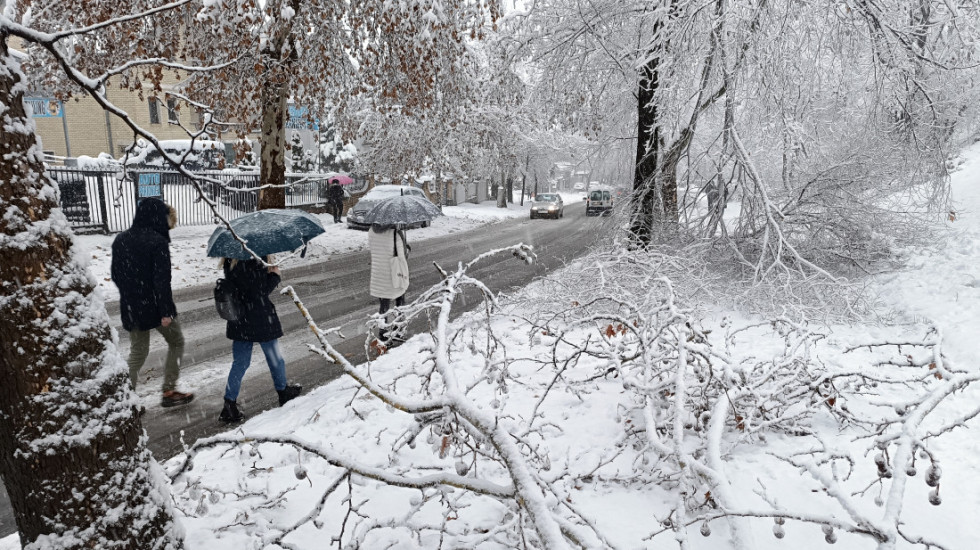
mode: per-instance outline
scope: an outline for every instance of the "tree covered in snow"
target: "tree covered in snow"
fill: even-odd
[[[33,120],[23,108],[28,82],[10,45],[12,35],[33,46],[31,55],[51,55],[59,66],[62,78],[70,78],[78,85],[104,95],[105,75],[92,79],[76,69],[75,61],[84,55],[87,46],[127,25],[146,24],[146,18],[171,12],[176,4],[160,6],[157,2],[130,2],[128,14],[117,14],[117,2],[37,3],[4,1],[0,3],[0,123],[4,130],[0,146],[0,258],[0,411],[0,472],[7,488],[23,547],[28,548],[182,549],[182,530],[173,517],[168,487],[149,451],[141,422],[142,410],[130,386],[127,368],[116,347],[106,309],[74,241],[73,233],[59,207],[57,186],[47,177]],[[116,42],[104,57],[140,65],[140,40]]]
[[[289,170],[297,173],[310,172],[315,168],[312,151],[306,148],[301,135],[298,131],[292,131],[290,140]]]
[[[318,146],[319,165],[322,172],[339,172],[348,173],[354,170],[358,152],[354,143],[344,141],[340,135],[332,116],[321,121],[321,128]]]
[[[813,273],[828,262],[865,269],[870,260],[887,254],[890,238],[910,235],[901,228],[913,220],[904,203],[941,210],[946,180],[944,162],[965,108],[977,102],[970,81],[976,74],[978,3],[917,0],[910,2],[735,2],[720,0],[706,3],[677,0],[659,3],[604,1],[587,3],[545,0],[514,16],[523,22],[515,33],[515,46],[536,68],[536,92],[546,98],[554,121],[594,136],[637,135],[630,231],[638,245],[649,244],[661,231],[680,227],[737,244],[740,258],[757,277],[786,270]],[[728,201],[738,202],[739,212],[725,212]],[[736,223],[722,223],[728,214]]]

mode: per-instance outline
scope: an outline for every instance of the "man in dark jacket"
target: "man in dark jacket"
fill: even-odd
[[[131,348],[128,363],[132,385],[135,390],[138,375],[149,353],[149,331],[155,329],[163,336],[169,346],[164,372],[162,407],[169,407],[189,403],[193,398],[193,394],[176,391],[184,344],[171,289],[171,268],[169,248],[169,231],[176,223],[176,212],[161,200],[154,198],[146,198],[139,201],[131,228],[117,235],[112,246],[111,276],[120,293],[120,311],[123,328],[130,333]]]
[[[328,209],[333,215],[335,224],[341,222],[341,217],[343,210],[344,191],[337,179],[332,179],[327,193],[327,199]]]

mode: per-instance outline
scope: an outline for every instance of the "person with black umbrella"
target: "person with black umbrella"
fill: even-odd
[[[207,256],[221,258],[219,265],[224,271],[224,277],[216,288],[216,299],[219,293],[217,289],[230,289],[228,296],[234,305],[226,311],[216,302],[220,314],[227,320],[226,335],[232,342],[232,363],[226,385],[223,408],[218,420],[229,423],[242,421],[244,417],[237,402],[242,380],[250,364],[254,344],[259,343],[267,362],[281,406],[300,395],[302,386],[287,383],[284,360],[277,340],[284,334],[274,305],[269,297],[282,280],[279,266],[270,265],[273,261],[272,254],[304,248],[310,240],[324,232],[322,225],[316,217],[299,210],[268,209],[241,216],[228,223],[228,227],[219,227],[212,233],[207,246]]]
[[[274,385],[279,397],[280,406],[300,395],[303,386],[288,383],[286,378],[285,361],[281,353],[278,340],[284,334],[275,307],[269,296],[282,280],[279,266],[266,267],[256,259],[240,260],[222,258],[221,263],[226,282],[233,288],[241,307],[241,316],[236,320],[227,320],[226,337],[232,341],[232,364],[227,380],[224,396],[224,405],[218,419],[227,423],[239,422],[245,418],[239,407],[237,401],[243,377],[250,364],[254,344],[259,343],[268,364]],[[268,255],[263,261],[270,263],[273,259]]]
[[[426,199],[403,194],[386,199],[373,207],[364,215],[364,220],[371,225],[368,240],[368,247],[371,253],[371,264],[370,295],[380,300],[380,313],[384,315],[390,308],[393,299],[396,307],[404,305],[405,293],[410,283],[407,254],[412,248],[406,244],[405,229],[418,227],[442,214],[438,208]],[[381,329],[379,333],[379,341],[386,343],[387,330]]]

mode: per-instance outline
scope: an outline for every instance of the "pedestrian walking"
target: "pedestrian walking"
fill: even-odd
[[[379,299],[380,303],[379,313],[384,314],[390,309],[393,300],[396,307],[404,305],[404,296],[409,284],[409,275],[407,267],[407,252],[412,249],[407,244],[404,230],[375,225],[369,231],[369,247],[371,254],[371,262],[370,295]],[[382,329],[379,333],[379,339],[383,344],[386,340],[387,330]]]
[[[333,216],[335,223],[340,223],[343,210],[344,191],[340,184],[338,179],[332,179],[328,188],[327,194],[328,204],[328,210]]]
[[[221,421],[229,423],[242,421],[244,417],[237,403],[242,380],[250,364],[254,344],[259,343],[268,364],[274,385],[279,397],[280,406],[300,395],[303,386],[287,383],[285,361],[281,353],[278,340],[283,334],[280,321],[269,295],[281,282],[281,271],[277,266],[267,267],[257,260],[239,260],[224,258],[219,262],[224,272],[224,279],[233,289],[242,307],[241,317],[237,320],[227,322],[226,335],[232,342],[232,364],[228,377],[224,397],[224,405],[219,417]],[[273,258],[267,255],[265,261],[270,264]]]
[[[162,407],[170,407],[190,403],[194,394],[176,391],[184,348],[184,342],[171,289],[170,231],[177,223],[177,212],[158,198],[144,198],[139,202],[131,227],[117,236],[112,243],[111,276],[120,293],[120,314],[123,327],[130,335],[130,351],[128,362],[131,384],[135,390],[139,373],[148,356],[150,331],[155,330],[163,336],[168,347],[164,370]]]

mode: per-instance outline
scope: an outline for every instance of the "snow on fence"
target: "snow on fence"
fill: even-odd
[[[138,199],[157,196],[178,210],[178,226],[215,224],[213,211],[199,196],[190,179],[175,171],[158,171],[150,170],[128,171],[122,180],[115,171],[52,167],[47,172],[58,185],[60,192],[60,203],[71,225],[77,230],[91,230],[111,233],[123,231],[131,225]],[[220,214],[228,220],[257,209],[257,191],[250,190],[260,186],[258,173],[225,170],[200,173],[223,183],[202,182],[201,186],[210,199],[216,202]],[[296,207],[325,203],[329,174],[287,174],[286,207]]]

